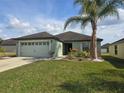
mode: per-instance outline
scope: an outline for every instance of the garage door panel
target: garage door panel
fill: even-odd
[[[49,55],[49,47],[44,45],[40,46],[35,46],[34,50],[33,48],[35,56],[36,56],[39,57],[37,56],[42,57],[48,57]]]
[[[48,44],[45,44],[43,45],[43,44],[40,45],[36,43],[36,44],[35,43],[33,44],[33,42],[32,43],[33,45],[28,45],[28,44],[24,45],[21,46],[21,56],[27,56],[27,57],[49,57],[49,45]],[[30,42],[31,43],[31,42]]]

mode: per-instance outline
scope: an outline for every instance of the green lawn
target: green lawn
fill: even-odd
[[[109,60],[109,62],[99,62],[101,63],[95,62],[78,62],[58,61],[44,61],[38,62],[11,70],[1,73],[0,74],[0,93],[124,93],[124,60],[121,60],[107,56],[105,56],[103,57],[107,60]]]
[[[16,53],[6,52],[5,53],[1,52],[0,53],[0,57],[15,57],[16,55]]]

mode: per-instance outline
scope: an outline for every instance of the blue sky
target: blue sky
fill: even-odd
[[[2,37],[4,39],[22,36],[25,35],[39,32],[43,31],[47,31],[53,34],[55,34],[63,32],[63,25],[66,19],[70,17],[78,14],[78,12],[79,8],[73,4],[74,0],[0,0],[0,37]],[[120,14],[120,20],[117,20],[117,19],[113,17],[109,17],[107,18],[103,21],[98,23],[98,31],[97,36],[102,38],[104,39],[103,43],[107,43],[110,42],[110,43],[123,37],[124,37],[124,28],[123,30],[124,24],[124,17],[123,19],[124,14],[124,10],[122,9],[118,9]],[[86,29],[81,30],[79,26],[71,26],[66,30],[71,30],[77,32],[79,32],[85,34],[91,35],[91,30],[92,32],[90,25],[88,25]]]

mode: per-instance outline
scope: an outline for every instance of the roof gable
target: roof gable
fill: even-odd
[[[25,36],[23,36],[15,39],[20,40],[24,40],[37,39],[58,39],[56,37],[52,35],[47,32],[42,32],[38,33]]]
[[[124,38],[121,39],[112,43],[111,45],[115,44],[119,44],[124,43]]]
[[[111,43],[107,43],[103,45],[102,44],[101,48],[108,48],[110,44]]]
[[[67,32],[66,32],[56,35],[56,37],[57,37],[61,40],[66,42],[71,41],[90,41],[91,40],[91,36],[86,35],[74,32],[70,31]],[[98,40],[102,41],[103,40],[99,38],[96,40]]]

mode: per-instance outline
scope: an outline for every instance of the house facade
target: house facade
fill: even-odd
[[[5,52],[16,53],[16,39],[15,41],[13,37],[12,39],[3,40],[0,46],[1,47],[5,49]]]
[[[34,57],[59,57],[67,54],[69,54],[67,53],[71,51],[69,50],[74,48],[79,50],[80,51],[88,51],[90,48],[91,37],[89,36],[78,33],[73,32],[69,31],[70,32],[66,32],[56,35],[52,35],[46,32],[43,32],[34,34],[21,37],[16,39],[17,41],[17,56]],[[101,54],[101,50],[100,46],[101,48],[101,41],[103,40],[98,38],[97,40],[98,50],[99,55]]]
[[[62,49],[63,49],[62,45],[62,41],[59,40],[59,39],[52,35],[46,32],[40,32],[42,33],[38,33],[26,36],[21,37],[16,39],[18,41],[17,44],[17,56],[32,57],[56,57],[62,56]]]
[[[122,39],[121,39],[113,43],[109,46],[109,51],[110,55],[121,59],[124,59],[124,38]]]
[[[109,53],[109,45],[111,44],[108,43],[101,46],[101,53],[106,54],[104,53]]]
[[[74,32],[69,31],[64,33],[62,33],[55,36],[57,37],[61,40],[63,41],[63,54],[68,54],[66,53],[70,52],[70,49],[78,49],[80,51],[89,51],[90,49],[91,40],[91,36],[86,35]],[[97,43],[98,55],[101,55],[101,43],[102,39],[98,38],[97,39]]]

